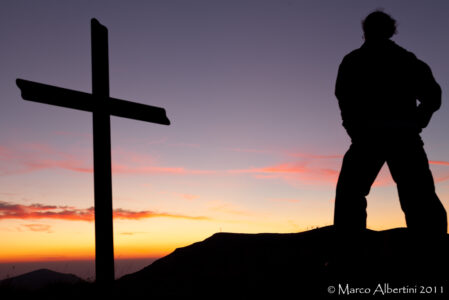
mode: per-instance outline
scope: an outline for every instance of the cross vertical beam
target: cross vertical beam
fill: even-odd
[[[164,108],[147,105],[109,97],[108,37],[108,31],[106,27],[99,23],[95,18],[91,22],[92,80],[92,94],[82,92],[21,79],[16,79],[16,84],[20,88],[22,97],[25,100],[90,112],[93,114],[94,180],[95,213],[96,280],[104,291],[113,284],[114,280],[113,212],[112,205],[111,147],[110,124],[110,115],[164,125],[170,125],[170,121],[167,117]]]
[[[99,285],[107,285],[112,284],[115,278],[114,269],[113,221],[112,195],[111,152],[110,119],[110,115],[101,107],[106,107],[109,96],[109,78],[108,55],[108,35],[107,28],[99,23],[96,19],[91,19],[91,48],[92,70],[92,95],[94,96],[93,119],[93,152],[94,174],[94,192],[95,214],[95,248],[96,258],[95,262],[96,276],[96,280]]]

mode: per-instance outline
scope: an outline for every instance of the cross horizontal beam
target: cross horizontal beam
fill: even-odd
[[[87,93],[48,85],[21,79],[17,79],[16,82],[21,91],[22,98],[26,100],[53,105],[91,112],[100,111],[116,116],[165,125],[170,125],[170,120],[167,118],[165,109],[163,108],[137,103],[109,97],[101,100],[105,101],[98,101],[98,96]]]

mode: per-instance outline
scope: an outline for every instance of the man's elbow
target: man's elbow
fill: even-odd
[[[436,85],[433,97],[433,101],[431,102],[433,111],[437,111],[441,106],[442,102],[442,91],[441,87],[437,84]]]
[[[421,97],[419,99],[421,103],[421,107],[429,113],[432,113],[436,111],[441,107],[442,101],[442,91],[440,86],[436,83],[432,86],[432,87],[428,89],[427,93]]]

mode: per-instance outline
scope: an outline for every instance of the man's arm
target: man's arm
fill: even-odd
[[[418,106],[417,111],[418,123],[421,128],[425,128],[429,123],[433,113],[439,109],[441,105],[441,99],[442,93],[441,89],[439,85],[435,80],[433,76],[432,72],[429,66],[422,61],[418,60],[417,65],[417,83],[416,81],[417,92],[416,96],[420,103]]]
[[[339,107],[341,112],[342,122],[343,127],[345,128],[350,137],[353,137],[355,128],[353,128],[353,121],[354,115],[351,98],[352,90],[354,84],[352,83],[350,65],[346,56],[341,63],[339,67],[338,72],[335,88],[335,95],[338,101]]]

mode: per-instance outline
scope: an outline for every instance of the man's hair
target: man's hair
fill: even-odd
[[[376,10],[368,15],[362,22],[362,26],[364,34],[366,40],[371,39],[369,40],[375,39],[379,40],[380,39],[390,39],[396,32],[396,20],[389,15],[380,10]]]

